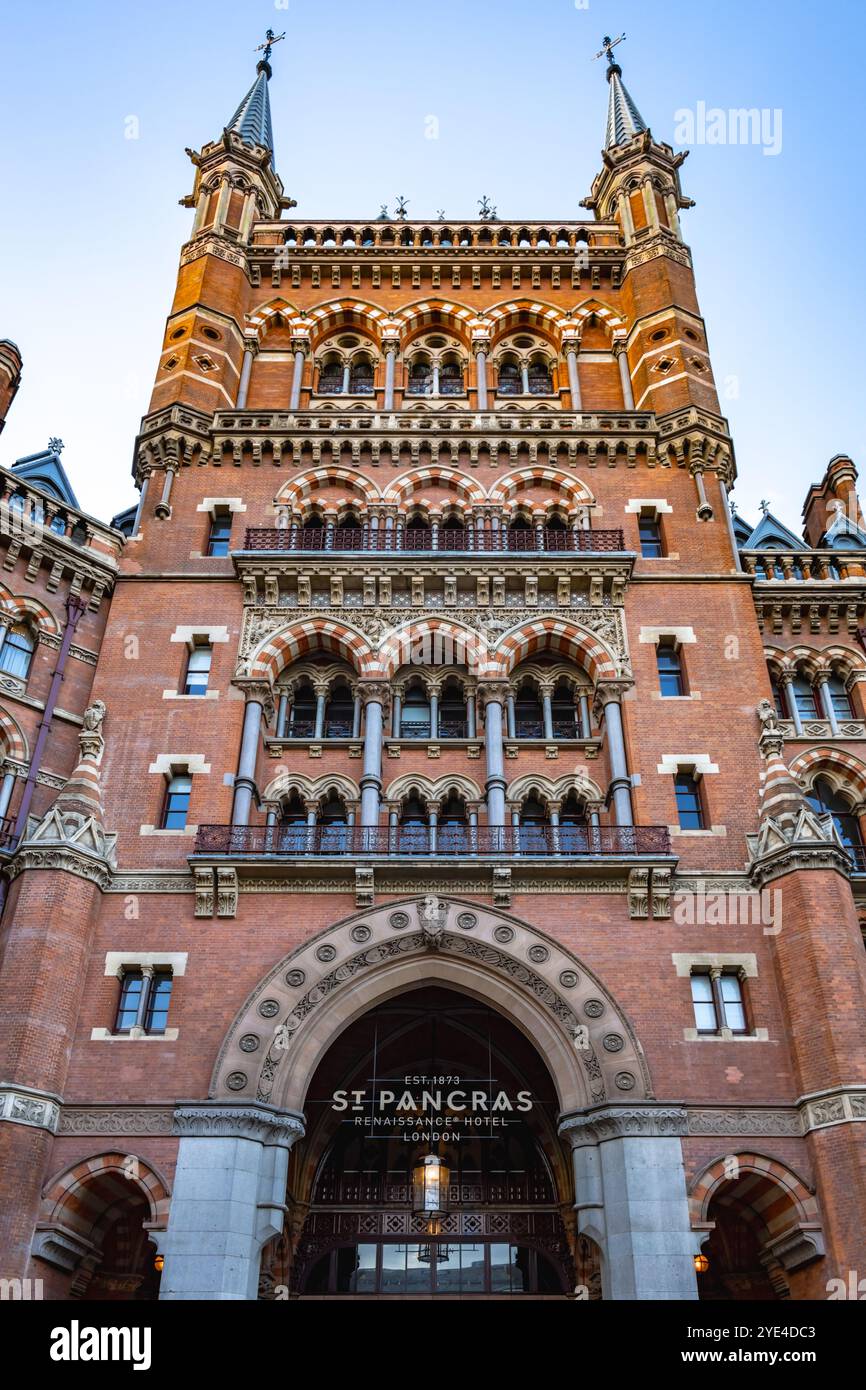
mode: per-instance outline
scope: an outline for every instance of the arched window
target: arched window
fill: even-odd
[[[442,806],[439,815],[437,842],[438,848],[447,853],[459,853],[468,848],[468,823],[465,803],[457,793],[452,792]]]
[[[528,383],[530,393],[536,395],[550,395],[553,391],[552,375],[548,364],[542,357],[536,356],[530,361],[528,369]]]
[[[289,853],[302,851],[307,847],[310,837],[307,820],[307,812],[299,793],[295,790],[280,804],[279,821],[278,844],[280,851]]]
[[[344,681],[338,681],[331,689],[327,698],[324,730],[326,738],[350,738],[352,734],[354,715],[354,700],[348,684]]]
[[[412,793],[402,803],[400,812],[398,845],[402,853],[426,853],[429,848],[429,831],[427,810],[418,793]]]
[[[522,853],[543,853],[547,850],[549,825],[547,811],[536,793],[532,793],[522,804],[519,814],[519,846]]]
[[[559,848],[564,853],[574,853],[585,852],[588,848],[588,821],[585,803],[580,800],[575,791],[570,791],[562,806],[559,817]]]
[[[787,691],[777,677],[771,675],[771,685],[776,713],[780,719],[789,719],[787,696]]]
[[[286,736],[290,738],[306,739],[314,737],[317,700],[312,685],[308,680],[304,680],[298,686],[292,703]]]
[[[579,710],[576,704],[574,692],[566,680],[560,678],[554,690],[551,703],[552,709],[553,735],[558,739],[577,739],[581,737]]]
[[[401,736],[408,739],[418,739],[429,738],[431,730],[430,705],[427,693],[422,684],[416,681],[411,684],[407,690],[403,702],[401,720]]]
[[[813,719],[820,716],[820,711],[817,703],[815,690],[807,678],[798,676],[794,681],[791,687],[798,712],[802,718]]]
[[[333,791],[320,806],[317,816],[317,824],[319,828],[319,847],[323,853],[341,852],[348,847],[348,819],[345,805],[338,795]]]
[[[443,688],[440,700],[439,719],[439,737],[443,739],[461,739],[467,737],[466,705],[463,690],[459,680],[448,679]]]
[[[537,689],[530,682],[524,682],[518,691],[515,703],[515,733],[517,738],[526,738],[541,739],[544,735],[542,705]]]
[[[497,393],[503,396],[512,396],[522,394],[522,378],[519,363],[515,357],[507,357],[502,360],[499,367]]]
[[[811,791],[807,793],[807,801],[818,813],[831,815],[843,844],[849,851],[853,851],[859,867],[863,868],[863,841],[858,820],[853,812],[851,803],[846,796],[836,791],[828,779],[819,776],[815,779]]]
[[[344,377],[343,364],[337,356],[331,356],[322,363],[319,374],[318,393],[324,395],[334,395],[343,393]]]
[[[534,528],[529,518],[523,513],[518,513],[509,520],[507,535],[508,550],[526,551],[535,549],[536,543]]]
[[[161,829],[186,829],[192,782],[191,774],[173,775],[167,784],[160,823]]]
[[[35,640],[29,625],[25,623],[17,623],[8,630],[0,652],[0,670],[10,675],[26,680],[28,676],[35,647]]]
[[[840,677],[832,675],[828,683],[828,689],[834,712],[837,717],[845,720],[853,718],[853,712],[850,697],[844,682]]]
[[[404,545],[406,549],[415,550],[427,550],[431,548],[432,542],[432,531],[423,515],[416,512],[409,517],[404,531]]]
[[[374,391],[374,369],[371,360],[364,357],[354,358],[351,364],[349,389],[351,394],[360,395],[371,395]]]
[[[433,384],[433,370],[429,358],[417,356],[410,363],[408,385],[408,394],[415,396],[424,396],[432,394]]]
[[[462,367],[457,359],[450,358],[442,362],[439,371],[439,394],[455,396],[463,393],[464,388]]]

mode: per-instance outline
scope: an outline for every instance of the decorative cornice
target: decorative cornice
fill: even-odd
[[[607,1105],[561,1116],[557,1132],[575,1148],[593,1145],[612,1139],[635,1138],[665,1138],[685,1136],[688,1132],[688,1117],[686,1109],[681,1105],[660,1102],[629,1106]]]
[[[247,1139],[266,1144],[289,1148],[305,1134],[304,1116],[298,1112],[282,1110],[266,1103],[252,1102],[241,1104],[211,1100],[206,1102],[186,1102],[176,1106],[173,1117],[173,1132],[182,1137],[199,1137],[203,1138],[226,1137]]]
[[[174,1110],[172,1106],[129,1106],[98,1103],[91,1105],[67,1105],[62,1107],[57,1133],[61,1135],[148,1136],[171,1136],[173,1132],[173,1118]]]
[[[799,1100],[798,1107],[805,1133],[847,1123],[866,1121],[866,1084],[814,1093]]]
[[[2,1082],[0,1086],[0,1122],[6,1121],[34,1128],[44,1129],[53,1135],[57,1130],[62,1101],[60,1095],[12,1083]]]

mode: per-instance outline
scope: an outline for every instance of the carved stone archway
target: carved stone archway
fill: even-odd
[[[486,907],[450,899],[427,897],[389,903],[371,911],[354,915],[319,934],[282,960],[252,992],[234,1021],[217,1058],[210,1091],[211,1098],[265,1104],[297,1112],[302,1111],[309,1082],[324,1052],[352,1021],[388,997],[421,984],[442,984],[490,1003],[520,1028],[539,1050],[552,1073],[562,1113],[615,1102],[641,1102],[653,1097],[643,1052],[627,1018],[594,975],[557,942],[515,917]]]

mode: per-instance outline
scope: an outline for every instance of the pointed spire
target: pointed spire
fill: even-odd
[[[609,100],[606,135],[604,148],[608,149],[628,143],[637,135],[645,132],[648,128],[622,80],[622,71],[619,65],[612,61],[609,54],[609,64],[607,70],[607,78],[609,85]]]
[[[601,49],[595,56],[595,60],[607,56],[606,74],[609,85],[609,102],[607,126],[604,149],[606,150],[629,143],[636,135],[645,132],[648,128],[630,95],[621,80],[622,70],[613,58],[613,49],[627,37],[625,32],[615,39],[605,35]]]
[[[226,129],[237,134],[245,144],[267,148],[271,153],[273,165],[273,136],[268,89],[268,82],[271,75],[271,67],[267,60],[263,59],[258,63],[256,79],[237,109]]]

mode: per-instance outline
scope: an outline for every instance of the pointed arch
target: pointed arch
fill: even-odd
[[[399,322],[401,330],[401,344],[404,349],[423,330],[436,327],[451,330],[466,348],[470,347],[472,330],[484,326],[484,317],[479,315],[477,310],[450,300],[436,297],[409,304],[395,314],[395,319]]]
[[[0,611],[12,614],[15,621],[31,622],[38,630],[60,635],[61,625],[51,610],[38,601],[28,596],[14,595],[8,592],[0,601]]]
[[[310,617],[290,622],[263,642],[249,660],[247,675],[252,678],[265,680],[273,684],[286,667],[314,651],[332,652],[340,656],[360,675],[376,674],[377,666],[371,647],[363,635],[347,625],[322,617]]]
[[[416,789],[421,792],[425,799],[440,801],[454,791],[466,801],[483,801],[483,793],[479,786],[469,777],[455,772],[445,774],[435,779],[420,773],[409,773],[401,774],[390,783],[383,795],[385,801],[398,801],[404,799],[407,794]]]
[[[4,709],[0,706],[0,756],[20,762],[29,762],[29,747],[26,737],[17,721]]]
[[[520,919],[475,901],[432,899],[436,949],[429,949],[430,896],[388,903],[371,911],[356,913],[315,936],[280,961],[257,985],[239,1010],[220,1049],[212,1076],[210,1095],[239,1102],[255,1100],[302,1112],[309,1084],[324,1053],[353,1021],[386,999],[425,984],[442,984],[484,1001],[507,1017],[538,1049],[549,1067],[562,1113],[626,1096],[630,1102],[653,1097],[645,1057],[628,1019],[596,976],[561,944]]]
[[[749,1176],[752,1180],[749,1185],[748,1198],[750,1205],[761,1214],[761,1219],[771,1237],[779,1235],[794,1222],[818,1223],[819,1219],[818,1207],[813,1189],[788,1166],[780,1161],[756,1152],[745,1152],[725,1155],[711,1161],[692,1183],[689,1199],[692,1224],[706,1223],[711,1201],[727,1183]],[[732,1180],[732,1171],[737,1174]]]
[[[288,323],[292,325],[303,316],[298,307],[281,296],[276,296],[259,306],[254,312],[246,315],[246,324],[250,330],[254,330],[257,337],[260,341],[267,331],[270,321],[278,315],[284,316]]]
[[[855,792],[858,801],[866,801],[866,763],[845,750],[823,746],[810,749],[795,757],[790,764],[790,773],[802,787],[808,786],[819,773],[825,774],[837,790]]]
[[[415,619],[408,619],[382,638],[378,655],[378,674],[387,679],[391,678],[404,666],[449,667],[464,666],[470,674],[483,675],[488,660],[486,643],[479,633],[456,620],[426,616]]]
[[[508,333],[519,327],[533,328],[539,331],[553,344],[558,346],[561,339],[561,329],[568,317],[565,311],[542,301],[526,298],[518,298],[502,302],[486,310],[484,315],[491,329],[491,348]]]
[[[381,350],[381,341],[384,330],[393,323],[393,316],[383,308],[357,299],[335,299],[306,310],[305,315],[310,328],[312,350],[316,351],[321,342],[335,329],[343,327],[363,330],[374,342],[378,350]]]
[[[103,1193],[116,1195],[119,1200],[128,1195],[133,1187],[149,1206],[149,1221],[161,1229],[167,1222],[170,1197],[170,1189],[165,1179],[155,1167],[137,1153],[110,1151],[77,1161],[50,1179],[43,1190],[42,1219],[90,1238],[99,1227],[105,1206],[104,1197],[96,1202],[93,1187],[98,1180]]]
[[[399,505],[410,496],[417,501],[416,494],[425,486],[432,483],[438,483],[454,491],[468,503],[475,505],[483,505],[487,499],[484,489],[477,480],[455,468],[444,465],[433,464],[429,466],[413,468],[390,482],[385,490],[383,498],[385,503]]]
[[[283,484],[275,499],[275,506],[299,509],[300,503],[317,491],[331,485],[340,486],[363,500],[368,507],[382,503],[382,496],[375,483],[358,471],[337,465],[324,465],[320,467],[305,469]]]
[[[300,772],[283,770],[269,783],[262,794],[263,801],[275,801],[294,791],[298,791],[303,800],[319,800],[333,790],[347,802],[357,802],[360,798],[360,790],[357,784],[349,777],[337,772],[327,773],[315,778],[310,777]]]
[[[627,324],[619,312],[612,307],[593,297],[574,307],[568,316],[574,324],[581,328],[590,317],[594,316],[601,322],[612,337],[622,337],[627,330]]]
[[[615,679],[620,673],[616,657],[603,640],[571,620],[555,617],[545,617],[524,622],[503,635],[490,657],[490,675],[507,676],[523,661],[541,651],[557,653],[583,667],[594,682]]]
[[[502,506],[514,499],[519,492],[533,486],[544,486],[557,493],[559,498],[572,509],[595,506],[595,499],[588,487],[581,479],[562,469],[540,465],[534,465],[511,470],[495,480],[489,491],[489,502]]]

